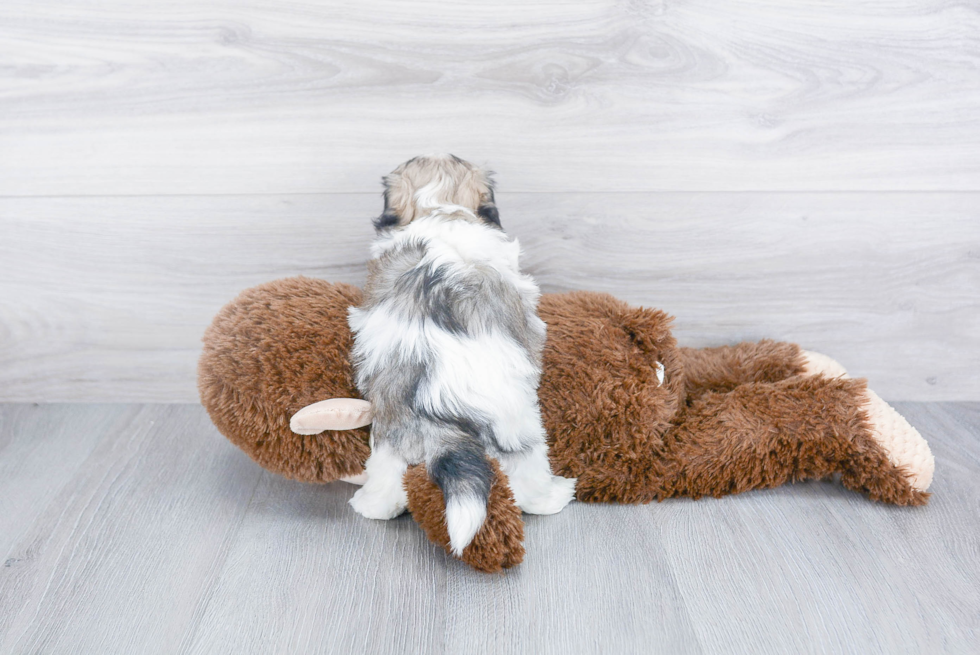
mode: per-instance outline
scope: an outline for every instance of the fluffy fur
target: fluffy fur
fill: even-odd
[[[348,312],[354,339],[353,359],[358,389],[373,404],[372,453],[366,464],[367,482],[350,504],[368,518],[393,518],[408,504],[401,480],[407,465],[423,462],[446,498],[446,519],[452,550],[459,556],[484,523],[493,474],[488,457],[499,460],[522,510],[535,513],[555,513],[571,500],[575,482],[552,476],[537,395],[546,326],[535,313],[540,292],[532,279],[518,271],[519,244],[502,232],[498,221],[485,220],[477,212],[491,197],[488,177],[455,156],[414,158],[386,179],[386,211],[398,220],[379,220],[363,305]]]
[[[498,464],[493,463],[494,478],[488,503],[488,515],[483,525],[470,544],[463,551],[460,558],[475,569],[485,572],[497,572],[520,563],[523,559],[525,552],[523,545],[524,529],[520,508],[516,505],[505,475],[501,472]],[[428,475],[424,465],[410,467],[405,478],[410,510],[413,516],[426,533],[431,541],[441,546],[449,553],[453,553],[443,511],[445,505],[444,496],[439,488]]]
[[[813,359],[793,344],[768,341],[705,349],[678,348],[670,331],[670,318],[661,312],[630,306],[605,294],[581,292],[542,296],[538,310],[548,327],[538,398],[551,445],[549,453],[554,471],[579,477],[575,497],[590,502],[643,502],[677,496],[718,496],[780,485],[790,481],[838,475],[844,486],[879,501],[901,505],[925,505],[932,458],[920,436],[914,455],[899,459],[907,449],[882,441],[878,416],[884,413],[861,380],[843,378],[839,367],[810,369]],[[345,309],[362,301],[360,291],[352,286],[294,277],[247,290],[222,309],[206,333],[197,377],[202,401],[220,431],[266,469],[306,482],[328,482],[361,473],[369,454],[367,429],[299,436],[289,431],[289,417],[301,408],[323,398],[357,397],[350,357],[352,342]],[[480,571],[497,571],[522,561],[523,524],[503,472],[492,478],[486,520],[461,557]],[[403,481],[411,513],[434,542],[449,549],[444,496],[423,466],[408,467]]]
[[[490,173],[453,155],[438,155],[413,158],[398,167],[382,180],[385,186],[383,214],[375,221],[375,227],[380,230],[398,226],[404,226],[434,207],[453,205],[469,209],[487,223],[500,225]]]
[[[201,401],[218,429],[264,468],[298,481],[323,482],[359,475],[370,452],[368,445],[369,428],[298,436],[289,429],[289,418],[300,409],[325,398],[351,397],[357,394],[349,359],[353,341],[347,322],[347,307],[361,303],[362,291],[356,287],[300,277],[279,280],[243,291],[219,312],[203,336],[203,351],[198,364],[198,385]]]
[[[808,359],[796,345],[769,341],[708,349],[678,348],[670,332],[670,318],[659,311],[632,307],[605,294],[579,292],[542,296],[538,312],[548,326],[538,398],[549,437],[553,470],[579,476],[575,497],[591,502],[642,502],[674,496],[717,496],[779,485],[789,481],[838,475],[843,485],[878,501],[902,505],[925,505],[929,495],[902,463],[895,464],[880,439],[875,408],[863,382],[808,370]],[[324,483],[361,473],[370,452],[366,429],[305,436],[289,432],[289,417],[300,408],[324,398],[358,396],[350,360],[351,335],[346,322],[346,308],[362,301],[358,289],[306,277],[273,282],[244,292],[221,311],[207,332],[198,374],[201,399],[218,428],[262,466],[301,481]],[[481,571],[497,571],[522,561],[523,524],[504,475],[497,472],[491,485],[486,521],[461,558]],[[409,509],[433,541],[449,549],[443,494],[423,466],[409,467],[404,477]],[[664,367],[664,381],[657,379],[658,362]]]

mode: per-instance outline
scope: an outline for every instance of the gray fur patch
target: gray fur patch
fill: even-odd
[[[535,378],[521,378],[529,391],[529,402],[537,412],[534,393],[544,342],[543,326],[536,314],[537,289],[525,290],[525,295],[496,268],[488,263],[437,263],[428,258],[428,241],[414,237],[395,242],[370,264],[364,302],[358,310],[361,317],[372,316],[384,322],[372,328],[398,343],[413,344],[367,354],[359,349],[359,333],[355,331],[354,364],[358,388],[374,409],[372,437],[376,443],[388,443],[411,464],[425,461],[433,478],[447,496],[469,494],[486,499],[493,474],[486,458],[528,449],[542,440],[542,426],[509,429],[506,445],[497,439],[492,418],[467,402],[467,398],[451,394],[434,402],[429,392],[439,354],[431,351],[433,341],[425,336],[432,329],[449,336],[466,347],[480,337],[514,343],[525,361],[513,363],[524,371],[536,371]],[[403,343],[390,334],[423,335]],[[483,404],[483,411],[494,411]],[[489,231],[499,228],[480,227]]]

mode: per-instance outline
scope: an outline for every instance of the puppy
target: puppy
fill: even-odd
[[[532,279],[518,270],[519,244],[502,231],[489,174],[452,155],[418,157],[403,164],[385,178],[384,213],[375,221],[376,233],[362,307],[349,310],[349,323],[354,335],[353,361],[357,387],[374,408],[366,482],[350,501],[355,510],[367,518],[390,519],[402,513],[408,504],[402,477],[408,465],[424,462],[431,477],[444,493],[451,550],[459,556],[483,525],[493,473],[487,457],[497,459],[507,476],[518,507],[530,514],[558,513],[573,498],[575,480],[552,475],[537,396],[546,326],[535,313],[540,291]]]

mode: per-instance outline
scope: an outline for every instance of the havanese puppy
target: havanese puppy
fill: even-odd
[[[558,513],[573,498],[575,480],[552,475],[537,395],[546,327],[535,311],[540,293],[533,279],[518,270],[519,244],[501,230],[490,174],[452,155],[413,158],[385,177],[384,212],[375,222],[376,232],[362,306],[350,309],[349,322],[354,335],[353,362],[358,390],[372,403],[371,454],[366,464],[366,482],[350,501],[355,510],[367,518],[391,519],[408,507],[403,475],[408,465],[424,462],[430,476],[443,492],[451,549],[459,556],[483,525],[492,478],[488,457],[497,459],[506,474],[517,505],[528,514]]]

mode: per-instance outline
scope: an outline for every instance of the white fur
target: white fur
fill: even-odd
[[[386,365],[390,353],[397,352],[403,357],[421,358],[426,351],[432,355],[430,384],[420,391],[420,397],[430,410],[454,409],[464,404],[491,418],[498,441],[503,448],[520,449],[519,436],[532,434],[543,443],[545,436],[537,406],[538,369],[536,365],[512,338],[492,328],[464,339],[445,331],[431,321],[422,322],[406,320],[384,302],[368,311],[351,308],[348,320],[357,337],[356,348],[361,360],[359,375],[372,374]],[[427,256],[419,265],[433,264],[454,267],[477,263],[493,267],[533,306],[539,297],[537,286],[530,277],[519,273],[519,244],[499,230],[463,220],[444,220],[442,209],[413,222],[406,228],[380,236],[371,248],[375,258],[411,239],[423,239],[427,246]],[[535,326],[542,334],[546,326],[534,315]]]
[[[420,390],[419,399],[428,409],[453,408],[464,403],[491,418],[496,438],[502,448],[513,450],[521,448],[528,435],[535,435],[542,441],[545,436],[536,402],[537,375],[534,366],[510,338],[499,334],[487,334],[463,341],[439,330],[439,336],[431,341],[436,355],[429,384]]]
[[[481,527],[486,517],[486,505],[478,498],[465,496],[461,498],[454,498],[446,505],[446,519],[452,552],[457,556],[461,556],[463,551],[471,542]]]
[[[564,508],[573,498],[576,480],[552,475],[547,453],[547,445],[541,442],[526,453],[504,454],[499,460],[501,467],[506,474],[517,505],[525,512],[532,514],[554,514]]]
[[[463,206],[443,203],[439,200],[451,195],[451,188],[454,184],[454,180],[450,177],[441,177],[437,180],[433,181],[417,190],[414,195],[416,209],[423,213],[427,210],[433,213],[467,212],[472,215],[472,211]]]
[[[349,502],[358,513],[367,518],[384,520],[394,518],[403,513],[407,507],[408,502],[403,480],[407,467],[407,462],[389,447],[381,444],[376,448],[372,442],[372,452],[366,463],[364,475],[367,479]]]
[[[472,214],[468,209],[454,206],[442,206],[425,217],[417,219],[404,228],[383,233],[371,245],[371,257],[378,258],[386,251],[413,240],[424,240],[428,248],[428,254],[420,265],[432,263],[436,265],[483,264],[491,266],[501,273],[506,281],[514,285],[523,293],[532,293],[535,300],[539,294],[536,284],[530,277],[520,273],[518,268],[520,249],[519,242],[498,229],[464,220],[446,219],[447,214],[461,212]]]
[[[509,478],[518,506],[529,513],[550,514],[559,511],[573,498],[575,481],[552,475],[548,461],[546,440],[536,396],[541,371],[533,356],[504,331],[489,325],[464,337],[443,330],[433,321],[406,320],[390,303],[383,302],[367,310],[351,308],[348,321],[354,332],[359,381],[406,359],[428,358],[429,369],[428,384],[418,390],[418,399],[431,411],[452,414],[464,406],[480,413],[492,422],[495,440],[502,450],[513,450],[519,453],[490,453],[498,457]],[[475,265],[493,267],[505,282],[517,289],[530,314],[531,326],[543,337],[546,327],[533,311],[540,294],[534,280],[519,271],[520,245],[498,229],[465,220],[447,218],[445,214],[469,210],[453,206],[443,206],[403,228],[382,234],[372,245],[372,256],[376,258],[410,240],[424,241],[427,253],[418,266],[444,267],[451,272]],[[368,481],[350,502],[361,513],[372,518],[390,518],[403,510],[401,481],[404,470],[403,461],[394,466],[391,452],[377,458],[373,453],[366,466]],[[459,555],[477,533],[486,517],[486,506],[476,498],[450,499],[446,513],[452,551]],[[439,195],[429,184],[416,194],[419,207]],[[398,499],[391,489],[401,489]]]
[[[404,320],[384,302],[369,311],[364,311],[355,307],[350,308],[348,321],[352,330],[357,336],[355,350],[360,359],[359,376],[366,376],[383,367],[390,352],[398,352],[404,357],[418,359],[423,357],[426,342],[430,339],[433,331],[440,331],[435,325]]]
[[[341,477],[340,479],[341,481],[356,485],[361,486],[365,484],[367,480],[367,475],[364,471],[362,473],[350,476]]]

